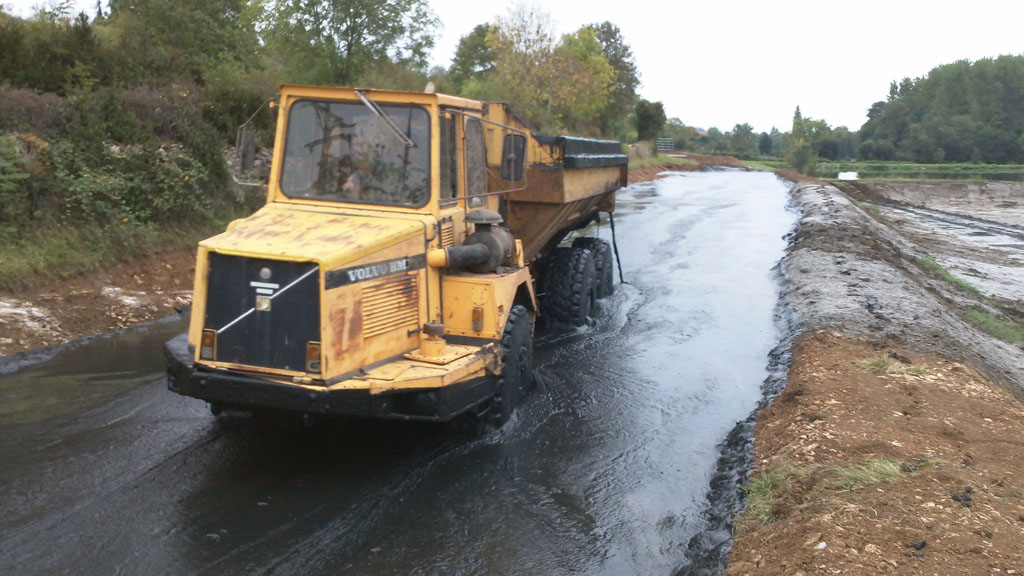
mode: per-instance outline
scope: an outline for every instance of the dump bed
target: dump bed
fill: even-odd
[[[615,191],[627,184],[628,157],[623,153],[619,142],[559,136],[553,137],[530,135],[527,139],[526,159],[527,169],[525,188],[511,193],[509,199],[508,226],[515,236],[522,239],[526,260],[530,261],[551,242],[561,240],[565,232],[586,224],[599,211],[613,211]]]

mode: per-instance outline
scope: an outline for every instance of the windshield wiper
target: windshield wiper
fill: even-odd
[[[357,90],[354,92],[366,106],[375,114],[382,119],[385,123],[402,142],[408,148],[415,147],[415,143],[408,137],[380,107],[361,91]]]

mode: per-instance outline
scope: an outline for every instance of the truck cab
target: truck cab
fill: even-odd
[[[231,222],[224,233],[199,242],[189,331],[167,345],[170,390],[208,401],[214,413],[227,406],[288,410],[304,413],[444,421],[466,412],[491,413],[503,421],[530,382],[532,326],[540,308],[530,265],[562,229],[537,246],[538,233],[531,233],[532,254],[505,224],[523,216],[512,195],[526,193],[530,166],[560,165],[559,146],[542,146],[506,106],[438,94],[282,85],[266,205],[247,218]],[[600,186],[605,195],[624,184],[624,170]],[[585,213],[555,223],[578,226]]]

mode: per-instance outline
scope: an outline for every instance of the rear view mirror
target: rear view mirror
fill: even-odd
[[[501,179],[508,181],[517,181],[522,180],[525,156],[526,140],[524,136],[520,134],[506,134],[504,138],[502,153],[501,172]]]
[[[254,134],[240,129],[237,151],[240,160],[239,164],[242,172],[247,172],[253,169],[255,165],[256,145],[256,139]]]

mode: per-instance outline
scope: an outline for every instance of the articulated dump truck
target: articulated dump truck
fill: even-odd
[[[627,183],[627,159],[618,142],[534,135],[505,104],[475,101],[440,94],[283,85],[278,102],[278,120],[266,205],[249,217],[229,223],[225,232],[199,243],[189,332],[167,343],[169,390],[207,401],[215,414],[224,408],[287,410],[306,416],[341,415],[441,422],[469,412],[502,423],[510,415],[531,381],[533,325],[538,315],[569,325],[584,323],[594,301],[613,291],[613,262],[609,243],[594,237],[568,237],[614,209],[615,192]]]

